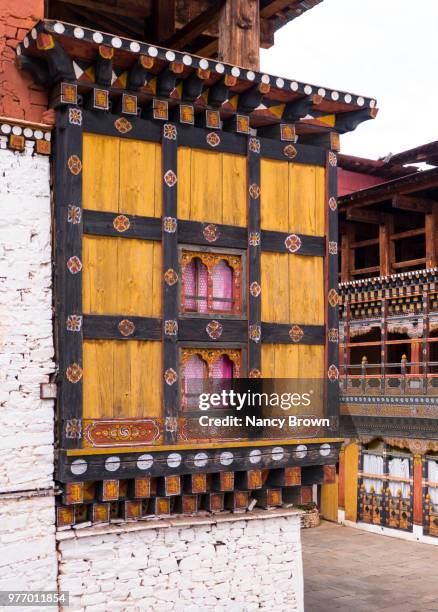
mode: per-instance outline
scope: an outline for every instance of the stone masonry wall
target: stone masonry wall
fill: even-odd
[[[236,612],[248,612],[252,610],[266,610],[270,612],[301,612],[303,608],[303,586],[299,516],[295,514],[280,517],[262,511],[258,516],[225,515],[213,518],[186,519],[185,525],[181,519],[132,525],[132,531],[127,524],[117,532],[99,534],[97,528],[58,533],[59,543],[60,589],[70,591],[70,607],[64,610],[71,612],[81,610],[99,612],[133,611]]]

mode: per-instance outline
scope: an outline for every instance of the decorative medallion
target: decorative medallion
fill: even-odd
[[[120,117],[114,122],[114,126],[120,133],[124,134],[128,132],[132,129],[132,125],[130,121],[125,117]]]
[[[297,150],[296,149],[292,144],[287,144],[283,149],[283,151],[284,155],[291,159],[295,158],[297,154]]]
[[[66,374],[67,379],[73,384],[75,384],[81,380],[83,372],[81,367],[78,363],[74,363],[67,367]]]
[[[248,134],[250,130],[250,124],[249,117],[250,116],[237,114],[236,117],[236,132],[241,133]]]
[[[67,267],[69,271],[73,274],[75,274],[79,273],[82,269],[82,264],[80,260],[77,256],[71,256],[67,262]]]
[[[68,331],[74,332],[78,332],[81,330],[82,326],[82,316],[80,315],[68,315],[66,322],[66,327]]]
[[[118,324],[118,329],[121,335],[125,337],[131,336],[134,332],[135,330],[135,326],[133,322],[127,319],[122,319]]]
[[[219,145],[220,143],[220,139],[219,135],[215,132],[211,132],[207,134],[206,139],[207,142],[210,146],[215,147]]]
[[[295,141],[296,136],[295,131],[294,125],[292,124],[280,124],[280,137],[282,141]]]
[[[122,97],[122,112],[128,114],[137,115],[138,100],[136,95],[128,94],[124,93]]]
[[[165,335],[170,336],[176,336],[178,331],[178,322],[175,320],[165,320],[164,323],[164,331]]]
[[[69,123],[73,125],[76,125],[81,126],[82,124],[82,110],[79,108],[71,108],[70,106],[69,111]]]
[[[249,245],[255,247],[260,245],[260,233],[258,232],[250,232],[249,235]]]
[[[331,382],[338,380],[339,376],[339,372],[337,367],[333,364],[331,364],[328,370],[328,377]]]
[[[328,248],[329,254],[334,255],[336,255],[338,252],[338,247],[337,242],[333,241],[330,241],[328,244]]]
[[[206,127],[209,129],[219,129],[221,124],[219,111],[213,110],[207,110],[205,111],[206,121]],[[208,79],[208,76],[204,77]]]
[[[61,103],[72,104],[77,104],[78,100],[77,89],[77,84],[66,83],[62,82],[61,85]]]
[[[82,164],[80,159],[77,155],[73,155],[69,157],[68,162],[68,167],[70,171],[73,175],[77,175],[81,172],[82,168]]]
[[[258,199],[260,195],[260,187],[256,184],[254,183],[249,186],[249,193],[250,197],[254,199]]]
[[[165,371],[164,376],[166,384],[170,386],[174,384],[177,380],[178,376],[176,372],[173,368],[169,368]]]
[[[81,208],[78,206],[71,204],[68,205],[67,218],[67,222],[70,223],[75,224],[79,224],[81,221]]]
[[[168,120],[168,105],[167,101],[154,98],[153,101],[153,119]]]
[[[256,298],[257,297],[260,295],[261,291],[261,287],[259,283],[255,281],[251,283],[250,288],[250,292],[252,296]]]
[[[174,269],[170,268],[164,273],[164,279],[167,285],[171,286],[175,285],[178,281],[178,275],[177,273]]]
[[[176,140],[177,134],[177,130],[175,125],[169,123],[165,123],[163,127],[163,132],[164,138],[171,140]]]
[[[328,301],[331,307],[336,308],[334,307],[338,306],[339,301],[339,297],[337,291],[333,288],[329,290],[328,297]]]
[[[261,147],[260,140],[257,138],[251,137],[249,140],[248,147],[251,152],[256,153],[260,153]]]
[[[164,175],[164,180],[167,186],[171,188],[175,185],[177,181],[177,177],[173,170],[168,170]]]
[[[20,151],[24,151],[25,147],[25,138],[23,135],[19,135],[11,134],[9,137],[9,148],[12,150]]]
[[[149,419],[99,420],[88,420],[84,421],[84,445],[88,447],[103,447],[137,445],[154,442],[160,438],[160,422],[156,419],[147,418]]]
[[[94,88],[93,91],[93,104],[94,108],[102,110],[109,110],[109,93],[107,90]]]
[[[328,203],[330,209],[334,212],[337,208],[337,201],[335,197],[330,197]]]
[[[300,342],[304,334],[303,330],[302,329],[299,325],[293,325],[289,331],[289,336],[293,342],[297,343]]]
[[[300,238],[298,235],[292,234],[288,236],[287,236],[284,242],[286,248],[290,253],[294,253],[298,251],[301,247],[302,243]]]
[[[36,140],[35,145],[36,143],[36,153],[42,154],[45,155],[50,155],[51,151],[51,141],[48,141],[44,139],[39,139],[41,140]]]
[[[80,439],[82,435],[82,424],[81,419],[70,419],[65,422],[65,432],[66,438],[71,439]]]
[[[249,336],[251,340],[257,343],[260,341],[261,337],[261,326],[259,325],[250,325],[249,328]]]
[[[130,222],[129,218],[124,215],[119,215],[113,219],[113,226],[115,230],[121,233],[122,233],[128,230],[130,226]]]
[[[175,233],[177,228],[177,222],[176,218],[170,217],[164,217],[163,220],[163,228],[166,233]]]
[[[185,104],[181,104],[179,107],[179,116],[180,122],[185,124],[194,125],[194,107],[191,105]]]
[[[259,369],[255,368],[253,368],[249,373],[249,378],[261,378],[261,373]]]
[[[113,58],[114,54],[114,49],[105,45],[99,45],[98,50],[99,55],[104,59],[109,60]]]
[[[51,34],[43,32],[39,32],[37,36],[36,43],[37,49],[40,51],[47,51],[55,47],[55,42],[54,38]]]
[[[339,332],[337,328],[330,328],[328,331],[328,338],[329,342],[337,343],[339,340]]]
[[[205,239],[209,242],[214,242],[219,238],[220,234],[218,227],[214,224],[209,224],[204,227],[203,231],[203,235]]]
[[[337,157],[335,153],[331,151],[329,151],[328,158],[329,164],[333,167],[337,166]]]
[[[221,323],[216,320],[213,320],[208,323],[206,327],[206,331],[208,335],[210,338],[215,340],[219,338],[222,334],[223,330],[223,327]]]

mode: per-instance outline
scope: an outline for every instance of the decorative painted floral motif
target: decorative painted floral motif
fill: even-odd
[[[256,153],[260,153],[261,147],[260,140],[256,138],[252,137],[249,140],[248,147],[251,152]]]
[[[81,367],[78,363],[74,363],[67,367],[66,374],[67,379],[73,384],[75,384],[81,380],[83,372]]]
[[[178,275],[177,273],[174,269],[170,268],[164,273],[164,279],[167,285],[171,286],[175,285],[178,281]]]
[[[337,242],[333,241],[330,241],[328,245],[329,254],[334,255],[336,255],[338,252],[338,247]]]
[[[260,233],[258,232],[250,232],[249,237],[249,245],[255,247],[260,245]]]
[[[291,159],[295,158],[297,154],[297,150],[296,149],[292,144],[289,144],[285,146],[283,150],[284,155]]]
[[[171,140],[176,140],[177,135],[177,131],[176,126],[172,124],[166,123],[163,127],[163,132],[164,138]]]
[[[252,199],[258,199],[260,195],[260,187],[256,184],[254,183],[249,186],[249,193]]]
[[[249,373],[249,378],[259,378],[261,377],[261,373],[259,369],[255,368],[253,368]]]
[[[79,273],[82,269],[82,264],[80,260],[77,256],[71,256],[67,262],[67,267],[69,271],[73,274],[75,274]]]
[[[73,175],[77,175],[81,172],[82,168],[82,164],[80,159],[77,155],[73,155],[69,157],[68,162],[68,167],[70,171]]]
[[[178,376],[176,372],[173,368],[168,368],[165,372],[164,376],[166,384],[170,386],[174,384],[177,380]]]
[[[215,147],[219,145],[220,143],[220,139],[219,135],[215,132],[211,132],[207,134],[206,139],[207,142],[210,146]]]
[[[175,233],[177,228],[177,222],[176,218],[170,217],[164,217],[163,220],[163,228],[166,233]]]
[[[282,141],[294,141],[295,139],[295,130],[293,125],[289,124],[280,124],[280,128],[281,138]]]
[[[329,290],[328,297],[328,301],[330,305],[330,306],[334,308],[338,306],[339,301],[339,297],[337,291],[333,288]]]
[[[167,186],[171,188],[175,185],[177,181],[177,177],[173,170],[168,170],[164,175],[164,180]]]
[[[67,330],[73,332],[78,332],[81,330],[82,326],[82,316],[78,315],[70,315],[67,317],[66,326]]]
[[[70,419],[65,422],[65,432],[66,438],[71,439],[80,439],[82,434],[82,423],[80,419]]]
[[[113,219],[113,226],[115,230],[121,233],[122,233],[128,230],[130,226],[130,222],[129,218],[124,215],[119,215]]]
[[[328,159],[329,163],[332,167],[335,167],[337,164],[337,157],[335,153],[331,151],[330,151],[328,155]]]
[[[25,148],[25,138],[23,135],[19,135],[11,134],[9,138],[9,148],[13,150],[19,151],[23,151]]]
[[[220,115],[219,111],[211,110],[206,110],[206,127],[210,129],[220,128]]]
[[[328,338],[329,342],[337,343],[339,340],[339,332],[337,328],[330,328],[328,331]]]
[[[249,328],[249,336],[251,340],[257,343],[260,341],[261,337],[261,329],[260,325],[250,325]]]
[[[125,337],[127,337],[133,334],[135,330],[135,326],[133,322],[127,319],[122,319],[118,324],[118,329],[121,335]]]
[[[178,331],[178,322],[175,320],[165,320],[164,325],[164,331],[165,335],[170,336],[176,336]]]
[[[333,364],[329,366],[328,373],[328,377],[331,382],[338,380],[339,376],[339,372],[337,367]]]
[[[82,110],[78,108],[69,108],[69,123],[75,125],[81,126],[82,124]]]
[[[293,342],[298,343],[302,338],[304,334],[304,333],[302,329],[299,325],[293,325],[289,331],[289,336]]]
[[[79,224],[81,220],[81,208],[78,206],[71,204],[69,206],[68,204],[67,219],[68,223],[77,224]]]
[[[261,287],[259,283],[255,281],[251,283],[250,288],[250,292],[253,297],[257,297],[260,295],[261,291]]]
[[[335,211],[337,208],[337,201],[335,197],[330,197],[329,200],[328,204],[330,209],[333,211]]]
[[[239,133],[243,133],[248,134],[250,129],[250,125],[249,118],[247,115],[237,115],[236,118],[236,131]]]
[[[130,121],[125,117],[119,117],[114,123],[115,128],[121,133],[124,134],[128,132],[132,129],[132,125]]]
[[[176,432],[178,428],[178,421],[177,417],[166,417],[165,420],[165,430],[172,433]]]
[[[286,248],[290,253],[294,253],[298,251],[301,247],[302,243],[300,238],[298,235],[292,234],[288,236],[287,237],[284,243]]]
[[[203,234],[204,238],[209,242],[214,242],[219,238],[220,234],[218,227],[214,224],[209,224],[204,227]]]
[[[223,327],[221,323],[215,320],[213,320],[208,323],[206,327],[206,331],[208,335],[211,339],[217,339],[221,336],[223,331]]]

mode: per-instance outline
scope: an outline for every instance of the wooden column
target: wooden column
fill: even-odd
[[[351,272],[354,267],[354,252],[351,248],[351,243],[354,242],[354,231],[353,227],[348,223],[341,235],[341,282],[347,282],[353,279],[351,277]]]
[[[339,508],[345,508],[345,448],[341,448],[339,455],[339,464],[338,487],[338,504]]]
[[[438,225],[437,222],[437,211],[433,210],[432,212],[425,214],[425,228],[426,268],[429,268],[437,266],[437,240],[436,233]]]
[[[423,525],[423,520],[422,486],[423,478],[423,459],[421,454],[415,454],[413,461],[413,523],[417,525]]]
[[[411,351],[410,362],[417,364],[411,366],[410,371],[411,374],[420,374],[421,370],[422,354],[422,340],[411,341]]]
[[[392,217],[386,217],[384,223],[379,225],[379,252],[380,272],[380,276],[386,276],[392,274],[392,264],[394,260],[394,244],[390,238],[393,228],[393,221]]]
[[[219,29],[218,58],[222,61],[255,70],[259,70],[260,58],[260,25],[259,4],[259,0],[226,0],[225,5],[222,10],[219,19]]]

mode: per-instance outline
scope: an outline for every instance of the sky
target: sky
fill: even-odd
[[[379,111],[377,118],[360,124],[356,130],[341,137],[341,152],[376,159],[438,139],[438,0],[346,0],[325,0],[275,33],[275,45],[270,49],[261,51],[261,70],[267,73],[376,98]]]

